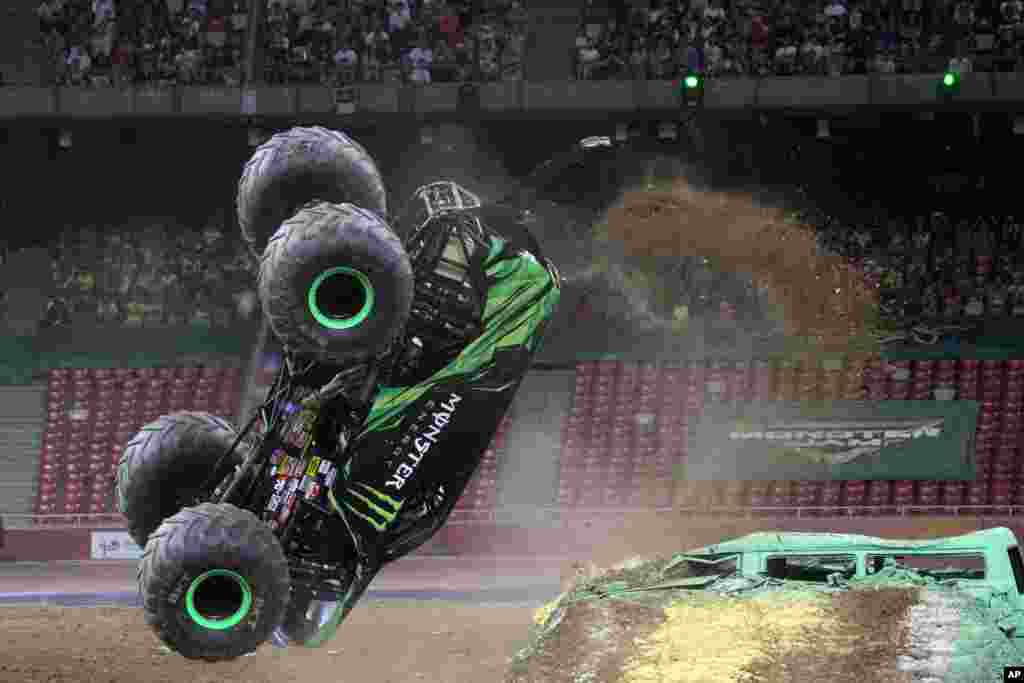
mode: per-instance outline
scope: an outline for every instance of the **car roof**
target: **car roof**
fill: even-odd
[[[1004,527],[996,527],[962,535],[935,539],[888,539],[856,534],[821,533],[813,532],[757,532],[709,546],[686,551],[686,555],[712,555],[754,552],[808,552],[812,551],[838,553],[859,551],[894,552],[952,552],[979,551],[988,546],[998,547],[1017,546],[1017,541],[1012,531]]]

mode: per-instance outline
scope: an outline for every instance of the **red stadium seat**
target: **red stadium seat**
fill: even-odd
[[[131,368],[117,367],[113,369],[113,376],[119,381],[126,381],[136,376],[135,370]]]
[[[976,373],[980,371],[981,365],[981,361],[977,359],[958,359],[956,362],[956,367],[961,374],[968,373]]]
[[[1014,504],[1015,483],[1013,479],[994,479],[990,483],[990,504],[1000,506],[1008,506]]]
[[[989,485],[987,481],[975,481],[967,484],[965,492],[965,504],[971,506],[984,506],[989,505],[990,500]]]
[[[580,508],[591,508],[600,507],[602,500],[602,489],[592,486],[588,486],[584,485],[576,489],[574,506]]]
[[[55,453],[40,459],[39,470],[41,475],[50,475],[50,478],[57,479],[63,472],[65,464],[61,455]]]
[[[36,502],[37,506],[42,505],[54,505],[59,502],[60,498],[56,491],[40,491],[36,498]]]
[[[915,498],[915,482],[908,480],[900,480],[893,483],[893,503],[898,506],[913,505]]]
[[[572,486],[560,485],[558,490],[557,499],[557,505],[562,506],[569,507],[574,505],[576,499],[575,490]]]
[[[927,505],[931,506],[938,505],[940,500],[940,482],[934,481],[917,481],[915,503],[921,505]]]
[[[841,502],[842,488],[842,482],[836,481],[827,481],[822,483],[820,498],[822,505],[837,505]]]
[[[863,505],[867,495],[867,482],[862,480],[849,480],[843,482],[842,503],[845,506]]]
[[[216,378],[221,376],[222,372],[222,368],[214,366],[204,366],[199,369],[199,374],[200,378]]]
[[[612,486],[601,489],[601,505],[612,508],[621,507],[625,507],[627,496],[627,491],[617,487]]]
[[[936,367],[935,361],[926,359],[912,361],[911,366],[913,376],[919,376],[930,377]]]
[[[888,480],[874,480],[869,483],[868,490],[868,505],[879,509],[872,510],[872,514],[885,514],[890,511],[887,509],[893,505],[893,482]]]
[[[1005,413],[1001,416],[1000,427],[1000,432],[1003,434],[1018,435],[1024,426],[1024,416],[1017,414]]]

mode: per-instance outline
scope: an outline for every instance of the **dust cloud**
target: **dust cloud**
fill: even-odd
[[[465,126],[447,123],[427,128],[429,139],[423,140],[404,151],[395,167],[388,175],[389,195],[397,199],[396,208],[410,197],[414,190],[424,184],[440,180],[451,180],[463,186],[476,194],[486,203],[495,203],[519,188],[519,182],[506,168],[499,155],[488,148],[479,138],[475,131]]]
[[[652,305],[659,293],[677,289],[676,283],[666,279],[666,265],[688,258],[706,258],[716,270],[752,279],[766,306],[766,314],[795,345],[811,355],[849,352],[853,348],[872,354],[877,350],[873,335],[877,324],[878,296],[851,264],[840,256],[820,250],[814,229],[786,215],[783,210],[760,204],[749,195],[697,188],[681,177],[665,183],[629,189],[607,210],[594,228],[595,247],[612,284],[626,291],[641,312],[648,315],[657,308]]]

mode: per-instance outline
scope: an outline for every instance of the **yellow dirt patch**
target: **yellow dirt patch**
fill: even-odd
[[[645,640],[638,643],[643,654],[627,665],[622,683],[735,683],[746,679],[744,669],[757,659],[764,656],[765,635],[769,632],[779,642],[797,638],[807,629],[830,629],[836,626],[834,619],[826,613],[827,599],[824,595],[779,593],[745,598],[732,598],[698,594],[666,609],[667,622]]]

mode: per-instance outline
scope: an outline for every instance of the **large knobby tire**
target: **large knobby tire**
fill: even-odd
[[[243,443],[222,465],[218,472],[213,472],[213,466],[237,438],[237,432],[231,424],[211,414],[200,412],[175,412],[158,418],[145,426],[129,441],[119,462],[116,485],[116,499],[120,512],[127,518],[130,536],[140,546],[144,546],[150,534],[166,519],[184,507],[193,504],[197,496],[209,493],[244,460]],[[209,491],[200,490],[208,478],[210,482]]]
[[[272,329],[284,346],[296,353],[313,357],[320,361],[339,364],[365,359],[387,347],[404,327],[412,304],[414,279],[409,258],[401,242],[381,217],[371,211],[349,204],[316,203],[305,207],[283,224],[271,239],[263,256],[258,279],[258,289],[263,310]]]
[[[138,571],[138,579],[146,620],[164,644],[187,658],[214,661],[234,659],[253,651],[266,641],[284,616],[289,601],[290,575],[286,557],[273,531],[252,513],[231,505],[205,503],[196,507],[186,508],[164,521],[148,540]]]
[[[346,202],[372,210],[383,218],[387,217],[386,192],[381,175],[373,159],[363,147],[343,133],[321,127],[297,127],[276,135],[259,147],[246,165],[239,183],[236,201],[239,224],[244,238],[258,258],[262,253],[269,239],[284,221],[294,215],[299,208],[313,201],[336,203]]]

